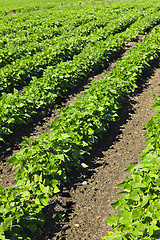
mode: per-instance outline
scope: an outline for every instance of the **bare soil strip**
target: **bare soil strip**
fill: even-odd
[[[107,235],[107,231],[110,230],[106,223],[105,218],[117,212],[111,207],[111,203],[116,201],[120,195],[116,195],[116,193],[121,190],[115,186],[125,180],[125,178],[128,174],[123,172],[131,163],[135,164],[141,160],[140,156],[138,154],[142,152],[145,142],[145,131],[143,127],[151,118],[154,112],[154,110],[150,108],[154,101],[153,96],[153,92],[157,97],[160,93],[160,87],[158,86],[160,79],[160,62],[156,64],[156,69],[151,69],[144,78],[143,86],[139,87],[136,93],[131,96],[126,96],[124,100],[123,106],[119,113],[119,121],[112,123],[108,132],[104,137],[103,141],[98,144],[94,149],[90,157],[86,157],[85,162],[89,165],[88,169],[83,170],[78,173],[74,171],[69,187],[68,184],[61,194],[54,196],[49,205],[45,211],[48,217],[44,231],[39,231],[35,237],[36,240],[50,239],[55,240],[98,240],[102,239],[101,236]]]

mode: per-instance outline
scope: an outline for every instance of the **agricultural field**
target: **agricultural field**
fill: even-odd
[[[15,0],[11,2],[7,0],[0,0],[1,7],[0,12],[0,151],[1,157],[0,180],[0,239],[23,240],[44,239],[61,240],[108,239],[113,240],[160,239],[160,219],[159,176],[160,142],[159,138],[160,128],[160,103],[159,88],[160,64],[159,60],[160,52],[160,0],[119,0],[115,1],[69,0],[30,0],[26,1]],[[108,155],[108,159],[103,161],[102,168],[98,168],[99,163],[93,163],[93,159],[98,159],[97,152],[102,151],[102,145],[107,149],[116,144],[116,138],[119,133],[116,129],[120,129],[120,122],[127,126],[126,122],[130,120],[129,106],[139,100],[140,90],[143,95],[143,104],[141,104],[141,118],[135,110],[134,115],[143,120],[129,124],[136,133],[136,143],[132,143],[135,136],[131,136],[125,146]],[[103,193],[106,191],[112,192],[116,182],[123,189],[120,199]],[[106,198],[110,199],[109,203],[115,210],[111,218],[106,212],[106,219],[101,217],[104,213]],[[128,153],[124,151],[130,143],[135,144],[141,151],[141,159],[137,160],[139,154],[134,149]],[[146,131],[146,147],[142,148],[141,136],[144,123]],[[128,173],[126,180],[121,172],[116,172],[117,167]],[[76,206],[87,210],[76,213]],[[111,155],[117,161],[109,161]],[[121,157],[116,157],[116,153],[122,153]],[[119,175],[122,183],[116,181]],[[150,110],[154,94],[154,104]],[[129,160],[133,152],[134,160]],[[67,201],[65,191],[70,197]],[[79,198],[81,203],[75,205]],[[84,189],[78,188],[79,183]],[[126,162],[122,160],[128,158]],[[61,206],[66,203],[66,207]],[[91,199],[87,200],[89,195]]]

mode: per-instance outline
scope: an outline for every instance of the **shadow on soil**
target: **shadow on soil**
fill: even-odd
[[[108,165],[108,163],[103,161],[103,152],[112,147],[114,141],[119,141],[118,136],[121,132],[121,127],[129,120],[131,116],[130,114],[134,114],[134,106],[137,102],[131,99],[131,97],[136,96],[142,93],[144,89],[149,87],[148,80],[153,74],[156,68],[160,67],[160,61],[154,61],[149,69],[143,74],[143,78],[139,79],[137,82],[138,87],[135,92],[127,96],[123,96],[122,103],[121,101],[122,106],[118,113],[118,118],[116,122],[111,122],[109,128],[107,129],[107,133],[103,133],[103,138],[93,148],[90,156],[85,156],[85,162],[88,166],[88,168],[78,170],[80,171],[73,170],[70,176],[70,181],[63,188],[61,193],[54,196],[50,201],[50,205],[45,208],[44,212],[46,216],[46,222],[43,230],[38,230],[34,240],[47,240],[52,239],[59,240],[57,239],[65,240],[65,230],[68,228],[69,216],[73,211],[74,203],[70,195],[70,190],[74,190],[84,181],[91,178],[94,172],[95,173],[97,168],[104,165]]]

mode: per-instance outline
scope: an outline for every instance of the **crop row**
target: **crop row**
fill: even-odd
[[[93,26],[88,25],[88,29],[89,28],[87,33],[93,29],[95,25],[95,21],[97,20],[97,26],[105,26],[105,21],[106,23],[108,22],[112,19],[117,18],[117,16],[124,14],[127,10],[125,8],[123,12],[119,10],[115,9],[106,9],[108,8],[100,9],[96,7],[89,11],[83,9],[83,14],[79,14],[79,11],[74,10],[76,11],[71,12],[66,16],[66,11],[64,14],[62,11],[62,17],[60,13],[54,15],[56,15],[58,19],[55,18],[52,13],[52,15],[47,17],[48,20],[43,20],[43,24],[40,29],[39,24],[39,20],[36,20],[36,15],[34,16],[32,20],[34,25],[28,29],[26,25],[24,25],[24,29],[23,31],[19,31],[20,35],[16,33],[13,35],[9,35],[1,36],[1,47],[4,47],[8,42],[7,48],[9,48],[9,45],[20,45],[28,41],[42,41],[43,37],[45,39],[49,37],[50,39],[54,34],[54,30],[56,35],[57,34],[61,34],[59,33],[64,32],[72,31],[76,28],[78,32],[83,30],[83,29],[77,27],[83,26],[84,30],[84,35],[85,33],[85,28],[84,24],[87,23],[94,22]],[[11,23],[13,28],[13,24],[12,19]],[[47,33],[47,30],[49,30],[49,33]],[[156,6],[153,8],[156,9]],[[72,19],[70,19],[71,17],[72,15]],[[137,10],[140,11],[140,9]],[[43,32],[44,30],[45,34]]]
[[[146,16],[145,18],[140,21],[136,22],[129,28],[125,31],[114,36],[111,36],[104,41],[100,41],[95,44],[89,44],[82,53],[74,57],[73,61],[62,62],[56,69],[51,67],[47,69],[43,77],[39,79],[33,78],[28,86],[24,87],[22,91],[14,90],[14,94],[8,94],[4,93],[0,98],[0,135],[2,136],[11,133],[15,127],[25,123],[28,120],[40,109],[44,108],[48,105],[54,103],[56,98],[61,95],[66,93],[69,89],[73,89],[81,83],[82,79],[87,76],[94,71],[96,72],[100,66],[101,68],[105,62],[107,62],[113,58],[125,44],[125,43],[134,39],[141,33],[153,26],[159,21],[159,17],[155,16],[155,17]]]
[[[112,19],[116,18],[123,15],[124,13],[129,11],[129,9],[135,11],[136,8],[138,12],[145,12],[145,10],[149,8],[151,12],[147,14],[149,14],[153,11],[159,10],[159,6],[154,5],[154,7],[149,5],[143,6],[134,6],[127,8],[123,3],[122,7],[123,11],[116,8],[116,6],[112,9],[107,7],[102,9],[100,6],[93,7],[89,9],[83,9],[82,13],[79,12],[81,11],[76,9],[73,11],[69,11],[69,13],[63,12],[59,12],[55,14],[49,12],[46,21],[46,13],[44,12],[38,15],[38,13],[34,13],[29,22],[23,21],[20,16],[14,23],[13,16],[10,21],[10,30],[8,29],[9,33],[11,32],[11,34],[4,33],[2,28],[1,31],[2,35],[0,41],[1,50],[0,55],[5,56],[8,50],[8,55],[11,55],[11,53],[16,51],[16,45],[19,49],[20,46],[25,44],[34,42],[34,43],[49,39],[68,31],[72,33],[75,28],[77,30],[76,33],[80,33],[80,32],[84,31],[83,35],[87,33],[85,29],[88,27],[87,35],[93,30],[95,26],[95,21],[97,18],[97,23],[96,23],[98,27],[103,26]],[[6,23],[4,20],[1,24],[6,32]],[[90,25],[86,26],[85,27],[85,23]],[[19,34],[15,32],[19,30]],[[25,18],[28,19],[28,14]],[[91,22],[94,24],[90,26]],[[22,25],[20,28],[19,24]],[[13,29],[14,27],[15,31]]]
[[[13,66],[7,66],[12,69],[18,65],[22,67],[22,63],[15,61],[23,56],[24,64],[30,60],[24,59],[28,54],[31,58],[34,53],[39,52],[44,52],[42,51],[48,47],[46,46],[52,46],[60,42],[64,46],[66,41],[70,38],[76,37],[77,35],[81,36],[85,36],[90,37],[88,36],[91,32],[95,32],[99,28],[103,28],[107,25],[111,26],[111,21],[113,21],[113,25],[116,24],[116,20],[114,23],[113,18],[121,21],[125,20],[124,13],[117,16],[117,11],[107,14],[107,10],[105,13],[103,10],[103,15],[100,11],[100,19],[96,17],[93,18],[92,13],[90,17],[86,17],[82,19],[77,20],[77,23],[73,18],[71,22],[68,20],[67,24],[55,23],[51,24],[49,18],[48,23],[40,29],[38,28],[32,29],[33,34],[30,34],[26,28],[26,32],[22,31],[20,35],[15,34],[16,37],[12,39],[5,35],[4,39],[1,37],[1,45],[2,47],[0,51],[0,66],[3,67],[7,64],[13,62]],[[132,15],[136,14],[135,19],[138,13],[132,11]],[[3,72],[8,71],[6,68]],[[47,57],[49,55],[46,53]],[[152,9],[149,10],[152,12]],[[150,12],[147,13],[150,14]],[[132,18],[133,20],[133,15]],[[91,20],[92,17],[92,22]],[[5,77],[5,72],[4,75]]]
[[[11,92],[14,87],[18,87],[19,85],[23,86],[29,83],[29,82],[33,76],[40,77],[42,76],[48,66],[51,66],[55,68],[58,63],[67,61],[68,60],[72,60],[74,55],[78,54],[82,51],[85,51],[85,47],[88,47],[89,42],[90,43],[95,45],[97,41],[104,40],[111,34],[113,35],[122,30],[132,23],[137,20],[140,14],[138,12],[137,17],[129,14],[126,16],[116,20],[112,21],[104,28],[96,31],[96,27],[93,34],[86,37],[79,37],[78,33],[74,37],[70,36],[66,41],[66,37],[60,37],[56,40],[57,44],[46,46],[48,45],[44,44],[44,49],[36,54],[25,57],[18,59],[11,64],[7,65],[0,70],[0,93],[5,92]],[[154,15],[154,17],[159,15],[160,20],[160,11]]]
[[[17,42],[22,45],[25,40],[32,41],[46,39],[49,37],[54,36],[54,32],[59,35],[67,31],[72,31],[79,26],[83,25],[88,23],[90,25],[87,27],[91,28],[90,23],[92,22],[98,26],[103,26],[112,19],[116,17],[120,13],[122,16],[122,11],[115,8],[111,9],[106,8],[102,9],[98,6],[93,8],[87,9],[83,9],[83,12],[77,11],[77,9],[73,10],[68,9],[69,13],[67,15],[65,10],[56,12],[53,11],[49,12],[47,18],[45,13],[47,12],[41,13],[42,17],[37,19],[38,14],[34,14],[33,17],[23,23],[20,17],[18,22],[14,24],[14,19],[12,18],[9,22],[11,26],[8,29],[8,34],[6,28],[4,21],[1,26],[5,26],[5,32],[1,31],[1,47],[3,47],[10,43],[17,44]],[[124,12],[128,10],[124,8]],[[20,23],[23,26],[19,27]],[[95,26],[93,24],[92,28]],[[45,17],[43,17],[43,13],[44,15]],[[42,35],[41,37],[40,39],[40,35]]]
[[[57,0],[53,2],[54,1],[49,0],[45,1],[43,0],[39,0],[31,1],[27,2],[23,0],[22,1],[18,1],[14,0],[11,2],[8,0],[2,0],[1,3],[1,7],[0,12],[1,16],[5,16],[6,14],[15,12],[17,13],[21,12],[25,13],[27,12],[39,10],[43,10],[43,9],[47,10],[54,7],[55,8],[58,6],[59,9],[59,6],[65,4],[65,5],[72,2],[72,0],[64,0],[63,3],[61,1]],[[76,2],[80,2],[82,1],[76,0]]]
[[[27,42],[24,44],[19,46],[19,45],[11,46],[7,48],[2,48],[0,52],[1,63],[1,67],[2,67],[9,63],[13,62],[12,65],[8,65],[3,69],[1,69],[3,78],[5,76],[5,72],[11,72],[7,74],[12,76],[12,69],[22,67],[20,68],[25,70],[26,65],[29,67],[27,63],[31,61],[32,63],[32,57],[36,52],[37,58],[34,55],[34,61],[40,61],[40,56],[43,62],[44,55],[52,60],[52,53],[50,57],[50,52],[56,52],[56,49],[62,51],[61,55],[65,54],[65,50],[69,45],[74,48],[77,48],[77,44],[76,39],[81,37],[85,46],[88,42],[93,41],[93,36],[91,36],[91,41],[90,38],[89,32],[92,31],[95,37],[94,41],[98,40],[96,35],[99,34],[99,40],[104,38],[105,39],[109,34],[114,33],[124,27],[125,27],[137,19],[141,14],[143,17],[143,13],[137,12],[133,13],[133,9],[131,12],[128,12],[128,16],[124,14],[120,17],[116,18],[113,14],[114,21],[113,19],[107,19],[107,22],[103,21],[103,25],[96,21],[92,21],[92,23],[86,24],[81,25],[75,29],[64,33],[60,36],[55,37],[47,39],[41,42]],[[80,52],[83,46],[80,45],[79,50]],[[49,28],[49,33],[54,30]],[[56,59],[63,61],[59,59],[57,55]],[[72,43],[70,38],[73,38]],[[40,32],[37,34],[41,36]],[[53,63],[55,60],[55,58],[53,58]],[[25,61],[21,65],[21,62]],[[100,25],[102,27],[99,29]],[[42,54],[42,56],[38,55]],[[94,31],[91,30],[94,29]],[[113,26],[113,31],[112,29]],[[44,31],[45,33],[45,28]],[[22,60],[21,59],[22,56]]]
[[[2,17],[7,15],[11,13],[26,13],[36,11],[41,11],[46,10],[46,11],[50,9],[59,10],[59,8],[67,8],[71,6],[72,8],[76,6],[80,7],[85,4],[83,0],[63,0],[63,2],[59,0],[54,1],[54,2],[51,0],[44,1],[46,0],[38,0],[26,2],[25,0],[20,1],[14,0],[11,2],[8,0],[3,0],[1,1],[0,18],[2,15]],[[96,2],[96,1],[91,0],[86,0],[85,2],[86,4],[84,5],[87,5],[91,3],[95,4]],[[98,4],[99,2],[97,0]],[[123,2],[122,3],[123,5]]]
[[[130,173],[133,172],[130,178],[127,177],[125,181],[118,185],[118,186],[123,188],[122,193],[125,194],[114,203],[111,205],[116,209],[121,206],[121,208],[116,216],[114,215],[110,218],[106,219],[109,226],[112,226],[113,231],[109,232],[109,236],[104,237],[104,239],[109,240],[131,240],[148,239],[152,240],[155,239],[159,239],[160,233],[160,95],[155,103],[152,107],[157,110],[157,111],[149,122],[145,126],[147,133],[146,146],[142,153],[140,154],[143,160],[136,166],[130,165],[125,171]]]
[[[44,217],[42,213],[42,208],[48,203],[48,197],[54,192],[58,192],[60,184],[67,180],[67,174],[72,168],[85,167],[85,165],[82,161],[85,154],[88,154],[92,147],[102,135],[110,121],[115,120],[117,109],[120,108],[120,96],[126,92],[133,91],[136,86],[136,81],[143,73],[149,65],[160,53],[160,28],[157,28],[138,45],[133,48],[114,68],[103,80],[97,80],[93,81],[91,87],[85,92],[83,97],[78,98],[72,105],[64,109],[60,113],[61,115],[52,122],[51,128],[52,132],[48,135],[44,134],[40,137],[35,139],[31,138],[21,144],[25,148],[16,155],[7,161],[14,164],[14,168],[18,170],[15,177],[16,182],[15,186],[11,188],[0,188],[0,220],[1,224],[0,227],[1,239],[15,239],[19,237],[22,239],[30,239],[30,236],[35,233],[37,227],[43,225]]]
[[[60,22],[62,21],[56,22],[55,19],[54,20],[48,19],[46,23],[45,21],[41,26],[34,26],[19,32],[19,34],[15,33],[11,33],[3,35],[1,38],[1,46],[2,48],[6,47],[11,43],[12,45],[15,44],[21,45],[26,42],[37,41],[41,41],[49,38],[53,38],[54,36],[58,36],[62,34],[65,29],[65,25],[64,27],[65,21],[64,23],[62,18],[62,20],[63,24]],[[77,19],[77,22],[74,18],[69,24],[67,22],[66,25],[67,25],[68,29],[72,30],[78,26],[76,25],[78,25],[82,24],[82,20]],[[83,21],[84,24],[89,22],[89,19],[86,17]],[[52,15],[51,18],[53,18]]]
[[[63,2],[59,0],[57,0],[53,2],[52,0],[48,0],[47,2],[43,0],[36,0],[33,2],[30,1],[29,3],[25,1],[18,2],[15,0],[12,1],[12,4],[9,0],[3,0],[1,1],[0,18],[10,14],[11,13],[18,13],[16,14],[23,13],[31,13],[35,11],[41,11],[45,10],[46,12],[51,9],[52,10],[67,9],[72,8],[72,9],[76,7],[77,8],[82,9],[84,6],[89,8],[94,5],[98,5],[103,4],[103,6],[107,4],[110,7],[114,8],[115,4],[118,9],[119,8],[122,7],[123,9],[124,2],[122,1],[118,1],[115,3],[114,2],[108,3],[107,2],[101,3],[101,1],[86,0],[85,3],[86,3],[85,5],[83,0],[63,0]],[[134,1],[133,4],[139,5],[146,4],[146,1],[142,0],[140,1]],[[154,1],[152,0],[152,5],[156,4],[157,2],[156,0]],[[131,1],[128,5],[127,3],[126,6],[132,5],[132,3]],[[91,4],[86,4],[88,3],[93,3]],[[28,6],[31,5],[30,7]]]

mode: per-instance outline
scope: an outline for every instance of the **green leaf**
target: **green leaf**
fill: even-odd
[[[152,236],[154,231],[154,225],[150,225],[152,226],[149,226],[149,235]]]
[[[7,238],[6,237],[4,234],[3,236],[1,232],[0,234],[0,239],[3,240],[11,240]]]
[[[16,88],[13,89],[14,91],[15,96],[17,93],[18,95],[18,90]]]
[[[59,189],[56,185],[54,188],[54,192],[55,194],[61,191]]]
[[[41,177],[37,174],[34,174],[34,180],[35,182],[39,182],[40,178]]]
[[[88,165],[84,163],[81,163],[81,166],[84,168],[88,168]]]
[[[132,214],[132,219],[135,220],[139,219],[141,215],[141,211],[138,209],[133,209]]]
[[[47,206],[48,204],[48,200],[50,199],[46,198],[43,198],[41,201],[43,205],[43,206]]]
[[[10,230],[12,228],[12,224],[14,219],[13,215],[12,217],[8,217],[4,220],[4,224],[9,227],[10,227]]]
[[[42,184],[40,184],[40,188],[43,193],[48,194],[49,192],[49,186],[46,187]]]
[[[115,209],[117,209],[120,205],[119,200],[115,202],[110,205]]]
[[[12,164],[14,164],[18,161],[17,160],[16,156],[13,156],[6,161]]]
[[[65,161],[65,158],[63,154],[59,154],[55,156],[57,157],[55,158],[58,158],[60,160]]]
[[[143,232],[146,228],[147,230],[148,225],[147,227],[147,224],[141,222],[137,222],[139,223],[136,223],[136,226],[137,230]]]
[[[129,194],[129,199],[136,200],[134,201],[139,201],[140,199],[140,197],[137,191],[135,190],[133,191]]]
[[[126,172],[131,173],[135,166],[136,165],[131,164],[125,171]]]
[[[148,202],[149,201],[149,197],[147,196],[143,196],[143,201],[142,199],[141,207],[144,207]]]
[[[109,226],[112,226],[114,223],[115,225],[115,223],[117,220],[115,215],[111,215],[113,216],[111,217],[106,218],[106,221]]]
[[[8,231],[9,227],[8,225],[3,222],[1,222],[0,229],[1,233],[2,232]]]

